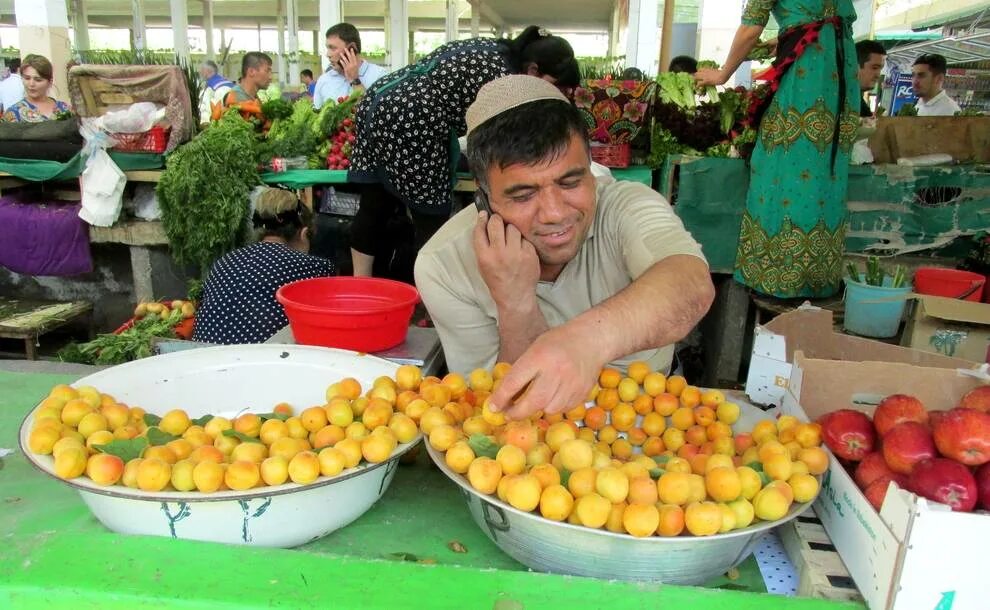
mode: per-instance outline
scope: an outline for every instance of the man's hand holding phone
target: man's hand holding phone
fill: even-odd
[[[339,59],[342,72],[349,82],[353,82],[359,78],[359,69],[361,61],[360,56],[355,45],[349,43],[341,54]]]

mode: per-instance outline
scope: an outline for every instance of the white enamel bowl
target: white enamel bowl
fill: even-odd
[[[194,492],[146,492],[121,486],[101,487],[83,476],[66,482],[54,474],[52,457],[29,452],[27,441],[33,422],[34,412],[27,415],[20,429],[20,447],[26,457],[39,470],[76,489],[98,520],[115,532],[271,547],[293,547],[315,540],[349,524],[368,510],[385,492],[393,478],[400,457],[419,442],[421,436],[397,447],[387,461],[377,464],[363,463],[334,477],[322,477],[307,485],[291,483],[248,491]],[[90,385],[130,406],[141,405],[147,412],[161,415],[174,408],[183,408],[192,419],[207,414],[230,416],[245,410],[261,413],[270,412],[276,403],[289,402],[299,411],[309,406],[324,404],[326,387],[345,377],[356,377],[366,390],[379,375],[393,376],[398,366],[380,358],[337,349],[289,345],[245,345],[196,349],[148,358],[107,369],[78,380],[73,386]]]
[[[480,493],[472,487],[465,477],[454,472],[445,464],[444,455],[425,443],[433,462],[460,487],[474,521],[497,546],[519,562],[536,571],[608,579],[658,582],[682,585],[700,585],[738,565],[750,555],[762,534],[804,513],[814,501],[793,506],[783,519],[772,522],[758,522],[746,528],[708,537],[691,536],[642,538],[548,520],[535,513],[523,512],[493,496]],[[747,431],[758,421],[771,416],[750,405],[740,403],[741,416],[734,428]]]

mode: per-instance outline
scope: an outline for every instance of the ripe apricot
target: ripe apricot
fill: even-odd
[[[175,490],[185,492],[195,490],[195,483],[193,478],[193,474],[196,464],[189,459],[183,459],[172,466],[170,480],[172,486]]]
[[[303,451],[298,453],[289,461],[288,470],[289,477],[294,483],[303,484],[307,484],[316,480],[320,475],[321,467],[319,459],[317,454],[311,451]],[[250,464],[256,468],[256,465]]]
[[[596,469],[588,467],[580,469],[571,473],[567,483],[567,488],[575,499],[585,496],[595,491],[598,473]]]
[[[522,474],[517,476],[510,482],[506,491],[506,499],[509,504],[515,508],[522,511],[529,512],[533,510],[539,505],[542,494],[542,488],[538,479],[531,474]]]
[[[660,522],[660,515],[658,510],[654,504],[634,504],[627,505],[623,513],[622,522],[623,526],[628,533],[637,537],[643,537],[652,536],[658,529]]]
[[[339,449],[332,447],[324,447],[317,455],[321,476],[333,477],[341,473],[347,466],[347,459],[344,453]]]
[[[695,502],[688,505],[685,510],[685,527],[692,535],[699,536],[707,536],[716,534],[722,526],[723,520],[722,511],[718,504],[708,501],[703,502]]]
[[[468,469],[468,479],[471,485],[478,491],[485,494],[491,494],[495,492],[499,482],[503,475],[501,465],[493,459],[486,457],[478,457],[473,460]]]
[[[116,484],[123,475],[125,465],[122,459],[114,455],[98,453],[90,456],[86,464],[86,475],[98,485],[111,486]]]
[[[225,470],[224,466],[219,463],[208,460],[204,460],[197,463],[193,470],[193,480],[198,491],[206,493],[210,493],[219,490],[224,481]]]
[[[259,468],[260,477],[265,484],[271,486],[275,486],[283,484],[288,480],[288,459],[280,455],[275,455],[267,458],[262,462]],[[321,459],[321,471],[323,465]]]
[[[541,493],[539,507],[541,515],[545,518],[555,521],[564,521],[571,514],[574,504],[574,499],[568,491],[562,485],[557,484],[546,487]]]
[[[739,498],[742,491],[742,484],[739,475],[735,469],[731,467],[717,467],[707,472],[705,476],[706,488],[709,497],[718,502],[730,502]]]
[[[577,517],[582,525],[595,529],[603,527],[607,521],[612,509],[612,505],[607,499],[596,493],[591,493],[577,499],[574,506],[574,510],[577,514]]]
[[[167,462],[157,458],[144,458],[137,467],[137,475],[136,480],[138,488],[144,491],[149,491],[153,492],[162,490],[170,483],[171,477],[171,465]]]
[[[680,536],[684,529],[684,510],[680,505],[662,504],[658,507],[658,526],[656,531],[658,535],[668,537]]]

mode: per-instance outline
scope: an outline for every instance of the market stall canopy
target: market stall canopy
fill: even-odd
[[[945,56],[950,67],[990,60],[990,2],[982,5],[917,21],[911,23],[911,29],[918,35],[929,35],[931,39],[898,44],[889,49],[889,58],[898,63],[911,63],[917,56],[927,53],[935,53]],[[878,37],[884,37],[881,32]]]

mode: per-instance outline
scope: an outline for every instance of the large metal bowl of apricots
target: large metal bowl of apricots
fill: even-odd
[[[101,371],[70,385],[58,386],[26,416],[20,431],[20,445],[28,460],[42,472],[74,487],[99,521],[116,532],[273,547],[293,547],[315,540],[357,519],[381,497],[394,477],[399,458],[422,438],[415,421],[394,411],[396,365],[380,358],[334,349],[289,345],[251,345],[202,348],[143,359]]]
[[[724,392],[688,387],[683,378],[658,376],[640,363],[630,367],[629,378],[614,370],[605,370],[589,402],[561,417],[509,422],[483,405],[474,416],[452,426],[423,426],[429,436],[428,451],[435,464],[460,487],[474,521],[498,547],[529,568],[544,572],[601,578],[699,585],[730,570],[748,557],[763,534],[805,512],[814,501],[828,463],[817,427],[789,417],[775,418],[741,400],[728,401]],[[488,386],[487,371],[472,372],[471,382]]]

